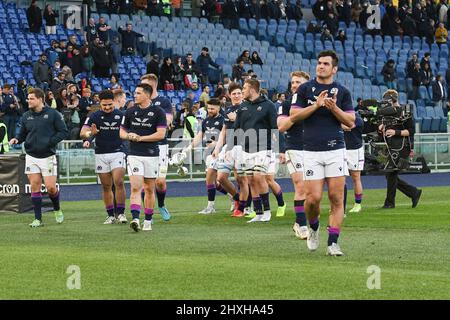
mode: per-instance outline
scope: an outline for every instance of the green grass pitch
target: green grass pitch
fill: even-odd
[[[347,215],[339,241],[345,257],[326,257],[326,229],[329,205],[324,194],[321,219],[321,244],[319,250],[312,253],[307,251],[306,242],[295,239],[291,229],[294,218],[292,203],[293,194],[286,194],[288,209],[285,218],[273,218],[269,224],[246,224],[247,219],[230,218],[228,197],[219,196],[216,205],[217,213],[210,216],[195,214],[206,205],[206,197],[186,198],[168,198],[166,202],[173,215],[171,222],[163,222],[157,213],[152,231],[135,233],[126,225],[102,225],[105,216],[102,201],[62,202],[67,221],[57,226],[52,214],[44,214],[44,228],[32,229],[27,225],[32,221],[32,214],[0,214],[0,299],[237,299],[241,300],[262,299],[450,299],[450,293],[450,210],[449,187],[424,188],[421,201],[416,209],[411,209],[411,201],[401,194],[397,194],[397,208],[393,210],[380,210],[385,190],[368,190],[364,192],[363,214]],[[68,289],[67,283],[72,274],[66,272],[71,264],[80,267],[80,289]],[[367,272],[368,267],[373,265],[380,267],[380,289],[368,289],[367,283],[372,274]],[[271,203],[274,210],[276,202],[272,196]],[[354,203],[351,195],[349,207]]]

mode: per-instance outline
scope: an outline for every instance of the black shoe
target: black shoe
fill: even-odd
[[[421,196],[422,192],[422,191],[423,190],[419,189],[415,196],[412,199],[412,208],[415,208],[417,205]]]
[[[383,209],[391,209],[395,208],[395,205],[389,204],[385,204],[385,205],[380,208]]]

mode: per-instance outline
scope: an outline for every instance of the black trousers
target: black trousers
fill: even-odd
[[[417,194],[418,190],[416,187],[409,184],[405,181],[399,178],[399,171],[394,171],[386,174],[387,186],[387,193],[385,201],[385,205],[395,206],[395,201],[396,193],[397,189],[403,193],[410,198],[413,198]]]

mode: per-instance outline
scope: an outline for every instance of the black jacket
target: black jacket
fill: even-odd
[[[437,80],[432,84],[432,100],[436,102],[440,101],[445,99],[445,91],[444,84],[441,83],[442,87],[442,94],[441,91],[440,87]]]

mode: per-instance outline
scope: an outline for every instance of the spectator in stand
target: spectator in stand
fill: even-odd
[[[77,36],[76,35],[73,35],[69,36],[67,47],[68,46],[70,45],[74,48],[72,49],[79,49],[80,47],[77,40]]]
[[[209,54],[209,50],[207,47],[203,47],[200,54],[197,58],[196,62],[199,69],[201,73],[200,76],[201,82],[203,86],[208,84],[209,82],[208,73],[209,69],[209,65],[211,65],[220,70],[221,70],[221,66],[215,63]]]
[[[443,80],[441,74],[436,75],[436,82],[435,80],[432,84],[432,99],[435,104],[436,107],[441,107],[443,110],[445,115],[446,113],[446,108],[447,110],[445,103],[446,99]]]
[[[65,73],[61,71],[57,76],[57,77],[54,78],[50,87],[50,90],[57,96],[60,89],[64,87],[65,89],[65,83],[66,85],[65,78]]]
[[[429,19],[429,25],[427,29],[426,30],[425,36],[426,38],[426,42],[431,46],[435,41],[435,21],[431,19]]]
[[[118,30],[122,37],[122,55],[134,55],[136,50],[137,39],[141,37],[143,37],[143,35],[132,30],[133,26],[132,27],[132,23],[128,22],[126,25],[126,29],[124,31],[123,27],[119,27],[119,29]]]
[[[393,59],[389,59],[383,67],[381,73],[382,74],[384,78],[384,82],[388,88],[389,89],[395,89],[395,91],[397,86],[396,83],[396,79],[397,77],[395,67],[395,63]]]
[[[263,64],[263,63],[257,51],[253,51],[252,55],[251,56],[251,60],[252,64],[254,64],[262,66]]]
[[[8,84],[3,85],[2,98],[3,101],[1,110],[2,109],[4,114],[2,118],[7,128],[8,137],[15,137],[16,133],[16,127],[17,121],[20,115],[20,108],[18,100],[14,93],[12,85]]]
[[[119,74],[114,73],[111,75],[110,82],[109,90],[122,89],[122,87],[119,80]]]
[[[420,65],[420,67],[423,71],[425,64],[428,64],[430,68],[431,58],[431,54],[430,52],[426,52],[424,55],[424,56],[421,60]]]
[[[414,100],[418,98],[418,89],[422,82],[422,76],[421,72],[420,65],[419,63],[416,63],[412,72],[412,79],[413,91],[411,92],[411,96],[410,98]]]
[[[146,8],[147,10],[148,5],[148,1],[146,0],[135,0],[133,1],[134,5],[134,11],[136,15],[143,16],[145,13]]]
[[[111,26],[109,26],[106,22],[104,17],[102,15],[99,19],[99,23],[96,26],[96,28],[99,39],[105,43],[105,45],[108,45],[109,41],[109,31],[111,30]]]
[[[243,82],[243,78],[245,71],[244,66],[244,62],[243,60],[239,60],[237,64],[233,66],[232,73],[232,81],[240,84]]]
[[[63,52],[61,55],[61,62],[62,66],[68,66],[71,68],[72,68],[73,54],[73,46],[70,44],[68,44],[67,47],[67,51]]]
[[[250,18],[252,18],[258,21],[261,19],[261,8],[260,4],[258,0],[251,0],[250,9]]]
[[[84,38],[85,42],[89,43],[89,44],[93,42],[95,38],[99,37],[98,36],[97,29],[95,22],[96,21],[92,18],[89,18],[88,23],[88,25],[84,27]]]
[[[436,30],[435,35],[436,39],[436,43],[441,47],[441,45],[446,45],[447,41],[448,33],[447,29],[444,27],[444,23],[439,23],[438,27]]]
[[[239,0],[239,14],[240,18],[243,18],[247,20],[250,19],[251,15],[251,4],[250,0]]]
[[[269,13],[269,17],[270,19],[274,19],[278,21],[281,19],[282,15],[281,8],[280,10],[280,5],[278,0],[269,0],[268,5]]]
[[[268,2],[267,4],[267,0],[260,0],[260,5],[261,19],[269,20],[270,16],[270,12]]]
[[[327,9],[325,0],[317,0],[312,7],[312,11],[314,15],[317,20],[325,20],[327,13]]]
[[[147,4],[146,14],[149,16],[161,16],[161,10],[158,0],[149,0]]]
[[[50,70],[49,66],[47,62],[47,56],[43,53],[42,55],[41,53],[39,60],[36,61],[33,66],[33,76],[37,86],[42,89],[45,90],[48,88],[49,84],[49,80]]]
[[[426,63],[425,65],[424,63],[424,67],[421,71],[421,84],[427,87],[427,90],[431,82],[433,79],[433,75],[432,71],[430,67],[430,64]]]
[[[225,0],[225,2],[223,6],[222,15],[222,19],[223,23],[226,28],[235,29],[239,29],[239,11],[238,2],[234,0]]]
[[[172,0],[172,6],[175,18],[176,17],[181,17],[182,15],[182,9],[183,1],[181,0]]]
[[[134,10],[134,4],[132,0],[120,0],[119,3],[119,13],[122,14],[128,15],[132,15]]]
[[[348,28],[351,21],[351,0],[337,0],[336,3],[336,11],[339,22],[340,21],[344,22]]]
[[[193,80],[198,81],[198,77],[199,77],[201,72],[199,70],[197,65],[193,59],[192,53],[188,53],[186,56],[186,60],[184,64],[185,80],[186,87],[189,88],[191,87]],[[190,81],[186,81],[190,79],[188,78],[192,79]]]
[[[81,50],[82,62],[83,70],[87,75],[87,76],[89,80],[92,76],[92,72],[94,64],[94,61],[90,53],[90,49],[88,45],[85,45]]]
[[[359,2],[355,0],[351,6],[351,21],[355,23],[358,28],[362,28],[362,26],[360,23],[360,17],[362,10],[362,8]]]
[[[402,6],[398,9],[398,16],[402,24],[405,19],[409,8],[409,3],[405,1],[404,1]],[[412,13],[412,10],[411,11]]]
[[[329,41],[333,42],[334,40],[332,35],[330,31],[327,27],[325,27],[320,38],[320,39],[323,43],[325,41]]]
[[[303,13],[301,7],[301,0],[296,0],[295,4],[294,4],[289,0],[286,4],[286,15],[288,20],[294,20],[298,22],[299,21],[303,19]]]
[[[45,30],[47,35],[54,34],[56,34],[56,19],[57,15],[56,14],[53,10],[52,6],[49,3],[45,8],[43,17],[46,22],[46,25]]]
[[[20,79],[17,84],[17,96],[19,103],[21,107],[20,114],[22,114],[27,111],[29,110],[27,99],[29,86],[27,84],[26,79]]]
[[[176,63],[174,65],[174,84],[175,90],[179,90],[182,89],[182,85],[185,71],[184,68],[181,57],[177,57],[176,59]]]
[[[120,5],[119,0],[111,0],[109,1],[108,10],[109,14],[118,14],[119,12],[119,7]]]
[[[201,93],[199,100],[203,106],[207,106],[207,104],[210,99],[210,90],[209,86],[205,86],[203,89],[202,95]]]
[[[344,45],[344,43],[347,39],[347,37],[344,30],[339,30],[337,35],[336,40],[341,41],[342,45]]]
[[[57,108],[57,105],[56,100],[52,91],[48,90],[46,93],[45,100],[45,104],[49,106],[50,108],[55,109]]]
[[[109,10],[108,8],[105,0],[95,0],[96,8],[96,10],[99,15],[102,14],[107,14]]]
[[[445,0],[440,0],[440,5],[439,3],[437,11],[438,13],[438,22],[441,23],[447,23],[447,11],[448,13],[447,1]]]
[[[79,114],[79,110],[80,110],[79,106],[80,100],[78,96],[76,95],[71,95],[69,98],[69,103],[66,107],[71,111],[70,122],[68,126],[69,132],[69,139],[72,140],[76,140],[79,138],[79,134],[81,126],[81,120]]]
[[[82,96],[80,100],[79,106],[79,110],[80,122],[84,123],[87,117],[88,114],[92,109],[93,104],[94,106],[94,102],[91,97],[91,91],[89,88],[85,88],[83,89],[82,90]]]
[[[156,54],[154,54],[151,59],[147,64],[147,74],[155,74],[159,79],[160,70],[159,63],[159,56]]]
[[[56,60],[51,70],[51,79],[50,83],[56,77],[58,77],[58,74],[63,71],[62,70],[61,64],[59,60]]]
[[[36,0],[32,0],[31,4],[27,10],[26,15],[27,15],[27,19],[30,30],[30,32],[36,33],[40,33],[42,25],[42,15],[41,10],[38,6]]]
[[[108,78],[110,75],[110,69],[112,65],[112,56],[109,50],[102,41],[99,41],[98,46],[94,47],[91,53],[94,61],[94,65],[93,70],[95,76],[98,77]]]
[[[329,29],[330,33],[333,37],[336,36],[338,30],[339,24],[338,20],[336,16],[333,12],[329,12],[325,21],[327,28]]]
[[[174,90],[174,65],[173,65],[170,57],[165,57],[161,66],[159,74],[159,83],[160,89],[169,90]]]
[[[406,74],[408,78],[412,78],[414,68],[416,63],[419,63],[418,57],[416,53],[415,52],[412,56],[412,57],[407,63],[406,70]]]
[[[415,20],[413,19],[412,14],[412,9],[408,7],[406,10],[405,16],[401,25],[401,26],[403,30],[403,35],[409,36],[412,37],[417,35],[417,25]]]
[[[65,86],[61,86],[63,87],[60,87],[55,95],[56,97],[57,109],[60,113],[64,108],[66,108],[68,104],[68,98],[67,89]]]
[[[252,65],[251,57],[250,56],[250,52],[248,50],[244,50],[240,56],[236,59],[236,63],[238,63],[239,60],[243,60],[245,65],[246,64]]]
[[[71,67],[73,75],[76,76],[82,72],[83,72],[83,59],[80,53],[80,49],[76,48],[74,48],[73,51],[72,63],[72,67]]]
[[[112,68],[112,73],[118,73],[118,64],[120,63],[121,55],[121,45],[119,39],[119,37],[115,36],[114,36],[110,44],[110,48],[113,59],[111,60],[113,60],[111,70]]]

